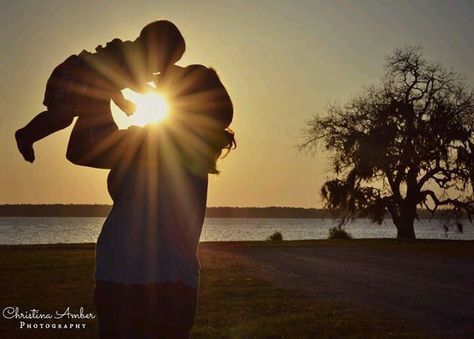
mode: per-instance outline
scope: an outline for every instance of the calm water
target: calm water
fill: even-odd
[[[265,240],[271,234],[276,231],[281,231],[285,240],[324,239],[328,237],[328,229],[337,224],[337,220],[327,219],[284,219],[210,218],[205,220],[201,241]],[[57,243],[72,243],[95,242],[98,236],[105,218],[28,218],[0,217],[0,244],[34,244]],[[415,224],[416,238],[474,240],[474,226],[466,222],[463,235],[451,230],[446,237],[440,221],[434,220],[430,222],[426,220]],[[371,224],[368,220],[360,219],[345,227],[355,238],[394,238],[396,234],[395,226],[388,220],[381,226]]]

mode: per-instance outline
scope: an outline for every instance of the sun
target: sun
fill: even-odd
[[[111,106],[112,108],[112,114],[116,123],[121,129],[125,129],[132,125],[139,126],[144,126],[150,124],[156,124],[164,120],[168,117],[170,109],[169,110],[169,105],[165,96],[157,91],[150,91],[144,94],[138,93],[128,89],[124,89],[122,92],[125,98],[135,103],[136,107],[135,113],[130,116],[128,116],[123,112],[112,102]]]

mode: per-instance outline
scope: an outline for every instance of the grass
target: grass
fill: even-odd
[[[254,267],[242,258],[223,251],[212,252],[212,242],[202,246],[200,257],[202,266],[198,313],[192,334],[193,338],[322,338],[420,337],[424,335],[399,318],[395,319],[368,309],[363,309],[350,304],[335,303],[307,298],[301,291],[284,290],[258,278]],[[69,245],[0,246],[0,258],[1,286],[0,305],[2,309],[7,306],[18,306],[23,310],[35,308],[43,312],[54,312],[70,306],[73,313],[83,306],[86,313],[95,311],[92,305],[94,260],[94,245],[90,244]],[[472,256],[474,251],[471,243],[461,247],[458,243],[439,241],[423,241],[411,242],[392,240],[357,240],[353,241],[333,240],[306,241],[229,243],[228,246],[357,246],[363,248],[386,248],[391,250],[412,251],[445,255]],[[96,338],[97,320],[86,321],[87,327],[83,330],[18,330],[18,320],[7,320],[1,317],[0,326],[0,338]]]
[[[317,246],[320,247],[336,247],[340,246],[351,247],[355,247],[363,249],[375,249],[391,251],[411,252],[423,255],[424,254],[432,256],[464,257],[474,258],[474,241],[439,240],[435,239],[411,240],[387,239],[354,239],[354,241],[342,239],[326,239],[324,240],[304,240],[286,241],[279,243],[257,241],[247,242],[234,242],[228,246],[242,246],[257,247],[266,246],[307,247]],[[217,244],[220,242],[214,242]]]

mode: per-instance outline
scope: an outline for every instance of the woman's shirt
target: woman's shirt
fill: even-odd
[[[132,128],[127,131],[122,138],[121,156],[110,172],[108,178],[108,188],[114,204],[104,224],[98,239],[96,249],[96,279],[131,284],[143,284],[157,282],[174,282],[180,280],[194,288],[198,288],[199,272],[199,264],[196,253],[206,210],[208,176],[201,166],[195,166],[200,161],[184,155],[182,136],[175,136],[164,128]]]

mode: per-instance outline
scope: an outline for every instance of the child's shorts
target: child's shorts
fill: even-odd
[[[71,55],[65,61],[55,68],[47,82],[43,103],[49,110],[62,115],[68,115],[71,119],[77,115],[81,105],[87,97],[88,90],[91,85],[92,73],[90,69],[82,58],[76,55]]]

